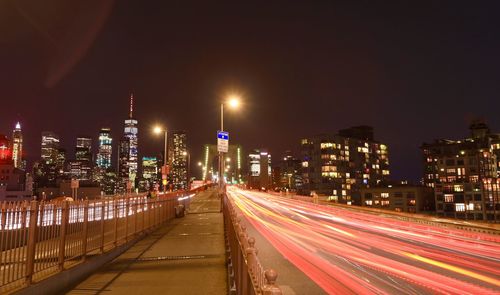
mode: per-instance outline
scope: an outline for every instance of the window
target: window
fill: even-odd
[[[372,206],[373,202],[372,200],[365,200],[365,205],[368,206]]]
[[[382,200],[381,202],[381,206],[389,206],[389,200]]]
[[[446,165],[449,166],[454,166],[455,164],[455,160],[453,159],[447,159],[446,161]]]
[[[416,204],[416,200],[414,199],[409,199],[408,201],[408,205],[411,206],[415,206]]]
[[[395,192],[394,195],[395,198],[402,198],[403,197],[403,193],[401,192]]]
[[[463,192],[464,190],[464,189],[463,185],[454,185],[454,191],[457,192]]]
[[[461,203],[457,203],[456,205],[455,203],[455,211],[458,212],[464,212],[465,210],[465,204]]]
[[[451,194],[445,194],[444,197],[444,201],[450,203],[448,202],[453,202],[454,200],[454,196]]]
[[[381,193],[381,198],[389,198],[389,193],[385,192]]]

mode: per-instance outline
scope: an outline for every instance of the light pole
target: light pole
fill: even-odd
[[[156,126],[153,128],[153,132],[158,135],[164,132],[164,158],[162,170],[162,178],[163,190],[165,194],[166,192],[166,187],[168,183],[168,144],[167,146],[168,133],[167,128],[163,128],[160,126]]]
[[[223,157],[224,153],[220,151],[219,152],[219,187],[222,191],[224,188],[224,181],[223,177],[224,173],[224,159]],[[233,109],[234,109],[238,108],[240,104],[240,100],[239,97],[235,96],[231,96],[227,101],[228,106]],[[223,122],[224,114],[223,116],[224,110],[224,102],[222,102],[220,106],[221,111],[220,116],[220,120],[221,126],[220,131],[224,131],[224,126]]]

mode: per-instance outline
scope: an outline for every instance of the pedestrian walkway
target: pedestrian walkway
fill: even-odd
[[[223,218],[220,212],[220,201],[215,190],[208,190],[199,194],[192,199],[190,209],[185,217],[175,219],[149,235],[102,269],[95,273],[68,293],[73,295],[82,294],[215,294],[227,294],[227,275],[224,237]]]

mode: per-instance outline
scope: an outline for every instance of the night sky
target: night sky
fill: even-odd
[[[267,147],[276,158],[288,149],[297,151],[300,138],[362,124],[373,125],[376,139],[389,144],[392,174],[397,179],[418,180],[421,176],[420,143],[438,138],[461,138],[468,135],[468,122],[476,117],[485,119],[493,131],[500,131],[500,1],[402,1],[211,1],[76,1],[56,0],[35,1],[0,1],[0,132],[10,135],[16,121],[21,121],[25,138],[27,158],[31,161],[40,158],[40,134],[42,130],[52,130],[60,135],[64,145],[72,155],[77,135],[89,135],[96,139],[100,127],[111,126],[116,144],[123,132],[123,121],[128,114],[128,97],[132,90],[136,99],[136,117],[139,121],[139,151],[141,155],[157,154],[162,148],[162,140],[151,135],[151,126],[157,122],[165,124],[171,129],[187,130],[193,163],[201,159],[202,144],[215,141],[215,133],[219,125],[219,103],[228,92],[235,91],[244,97],[244,107],[240,111],[226,114],[225,124],[231,135],[231,141],[243,144],[244,148]]]

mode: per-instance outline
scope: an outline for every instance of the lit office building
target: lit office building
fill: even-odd
[[[315,192],[319,194],[328,196],[330,200],[341,203],[361,205],[360,188],[375,185],[389,178],[389,168],[388,149],[386,145],[374,140],[373,128],[369,126],[357,126],[342,130],[333,135],[325,134],[301,140],[302,163],[302,175],[304,182],[300,193],[308,194]]]
[[[23,159],[23,138],[21,130],[21,126],[19,122],[16,125],[12,135],[12,158],[14,163],[14,167],[17,168],[25,170]]]
[[[70,167],[70,172],[71,176],[79,180],[92,180],[92,152],[91,148],[92,144],[92,139],[87,137],[78,137],[76,146],[75,151],[75,161],[71,161]]]
[[[430,144],[424,143],[421,148],[424,162],[424,185],[434,188],[434,192],[437,216],[474,220],[500,220],[499,190],[500,184],[499,172],[500,168],[500,134],[491,133],[488,127],[485,123],[477,121],[470,125],[471,137],[461,140],[440,139]]]
[[[133,118],[133,94],[131,94],[130,99],[130,105],[129,118],[125,120],[124,137],[128,138],[128,153],[127,164],[128,170],[127,177],[131,182],[133,186],[134,186],[138,171],[138,121]]]
[[[224,154],[224,163],[225,161],[224,175],[226,182],[234,184],[243,182],[243,176],[244,160],[242,157],[243,153],[241,145],[229,145],[228,152]],[[217,145],[207,144],[203,148],[203,154],[202,165],[198,168],[201,169],[202,180],[209,181],[215,180],[218,175],[219,168]]]
[[[143,179],[148,181],[149,185],[150,185],[154,184],[158,182],[158,172],[159,174],[158,165],[158,161],[156,157],[142,157],[142,177]]]
[[[128,167],[130,151],[129,144],[130,143],[129,138],[125,137],[124,137],[120,140],[118,148],[118,177],[123,180],[128,180],[129,178],[129,169]]]
[[[43,163],[46,164],[52,164],[56,162],[58,154],[59,145],[60,139],[59,141],[59,136],[52,132],[44,131],[46,132],[42,132],[41,151],[41,158]]]
[[[432,213],[435,211],[434,196],[433,189],[425,186],[420,186],[397,183],[391,184],[384,183],[376,186],[361,188],[360,191],[362,199],[361,200],[361,205],[366,207],[389,210],[398,212],[419,213]]]
[[[105,170],[111,167],[112,159],[112,145],[111,130],[108,128],[102,128],[99,133],[99,144],[96,162],[97,167],[103,170]]]
[[[262,188],[266,189],[270,188],[272,183],[271,180],[271,156],[266,149],[256,149],[251,152],[248,157],[249,168],[248,183],[248,188]]]
[[[187,150],[187,134],[183,131],[179,131],[173,132],[169,135],[170,142],[169,151],[169,159],[171,162],[171,177],[173,188],[174,190],[187,189],[188,187],[188,174],[189,158],[190,156]]]
[[[302,179],[301,170],[301,161],[293,156],[290,151],[286,151],[282,159],[275,164],[277,165],[273,167],[273,185],[275,188],[286,189],[295,191],[297,188],[301,188],[303,183]]]

